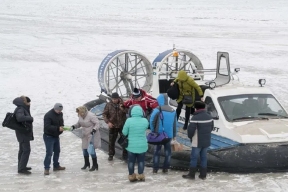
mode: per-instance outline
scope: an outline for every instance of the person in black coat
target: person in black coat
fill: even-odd
[[[200,161],[201,159],[200,168],[200,173],[199,178],[202,179],[206,179],[207,171],[207,152],[208,148],[211,144],[211,133],[213,129],[214,125],[213,119],[212,117],[205,109],[206,106],[204,102],[200,101],[196,101],[194,105],[196,110],[194,113],[187,130],[188,134],[189,139],[190,138],[192,147],[189,172],[187,175],[184,175],[181,177],[191,179],[195,179],[195,174],[197,167],[197,163],[198,157],[200,154]]]
[[[46,155],[44,161],[44,175],[49,175],[49,171],[51,162],[52,154],[53,156],[53,170],[56,171],[61,170],[65,170],[65,167],[61,167],[59,163],[60,149],[60,142],[59,135],[63,133],[63,129],[64,123],[62,109],[63,111],[63,105],[60,103],[55,103],[54,108],[50,110],[45,114],[44,119],[44,130],[43,139],[45,144],[46,150]]]
[[[30,113],[30,102],[31,102],[30,98],[25,96],[20,96],[22,97],[18,97],[13,100],[13,104],[17,106],[14,112],[16,117],[16,120],[24,124],[31,129],[31,131],[27,133],[22,133],[18,131],[15,131],[17,139],[19,143],[18,162],[18,173],[23,174],[31,174],[30,169],[31,171],[31,167],[27,167],[31,150],[30,143],[31,140],[34,140],[33,133],[33,118]]]

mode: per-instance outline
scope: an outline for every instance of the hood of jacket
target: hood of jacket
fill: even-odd
[[[183,71],[185,70],[180,70],[178,73],[178,77],[177,75],[178,80],[182,81],[186,81],[188,78],[187,72]]]
[[[18,97],[13,100],[13,104],[17,106],[17,107],[20,106],[25,106],[23,107],[28,106],[28,104],[27,100],[25,96],[20,96],[22,97]]]
[[[159,105],[159,106],[168,105],[168,98],[167,94],[161,94],[157,97],[157,101]]]
[[[20,96],[22,97],[18,97],[13,100],[13,104],[17,106],[18,107],[23,107],[28,110],[29,110],[30,107],[25,96]]]
[[[133,107],[132,105],[131,112],[131,117],[144,117],[144,113],[141,106],[139,105],[134,105]]]

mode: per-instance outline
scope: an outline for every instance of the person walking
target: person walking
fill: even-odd
[[[51,162],[52,154],[53,156],[53,171],[65,170],[65,167],[60,166],[59,162],[60,150],[60,140],[59,135],[63,133],[63,129],[64,123],[62,109],[63,111],[63,105],[60,103],[56,103],[53,108],[46,113],[44,117],[44,130],[43,139],[45,144],[46,150],[46,155],[44,161],[44,175],[49,175],[49,171]]]
[[[195,179],[195,175],[197,168],[197,162],[199,154],[200,154],[200,173],[199,178],[202,179],[206,179],[207,171],[207,152],[208,148],[211,144],[211,133],[213,129],[214,125],[213,119],[212,117],[205,109],[206,106],[204,102],[200,101],[196,101],[194,105],[196,110],[191,120],[187,130],[188,134],[189,139],[190,137],[192,149],[191,152],[189,172],[187,175],[182,175],[183,178],[190,179]]]
[[[155,148],[153,158],[153,173],[157,173],[159,168],[159,154],[161,150],[162,145],[164,146],[164,150],[165,158],[162,171],[163,173],[167,173],[170,166],[171,152],[171,141],[172,139],[176,140],[177,128],[177,123],[176,112],[173,108],[168,105],[168,96],[163,94],[160,94],[157,98],[157,99],[159,106],[153,110],[150,119],[150,128],[151,132],[155,132],[160,133],[164,132],[168,135],[169,140],[164,144],[155,145]]]
[[[128,152],[128,171],[129,173],[128,178],[130,182],[133,182],[138,180],[141,181],[145,181],[144,169],[145,165],[145,154],[148,149],[148,145],[146,135],[146,129],[147,131],[149,125],[148,121],[144,116],[144,112],[141,107],[140,105],[132,105],[129,112],[130,116],[126,121],[124,125],[123,130],[122,132],[124,136],[128,136],[128,146],[126,149]],[[134,172],[134,168],[136,160],[137,160],[138,164],[138,174],[137,176]]]
[[[80,169],[84,170],[88,167],[89,167],[89,171],[93,171],[98,170],[99,166],[98,168],[97,158],[96,154],[95,149],[101,147],[101,137],[99,129],[99,121],[96,115],[93,113],[87,110],[86,106],[81,106],[75,109],[78,114],[79,119],[77,123],[71,126],[73,130],[81,127],[82,129],[82,147],[84,159],[84,166]],[[89,155],[89,154],[87,150],[90,142],[92,142],[94,147],[94,151],[95,153],[91,154],[91,156],[93,164],[91,168],[90,168]]]
[[[27,167],[27,166],[29,159],[31,150],[30,141],[34,140],[33,133],[33,117],[31,116],[30,109],[31,100],[29,97],[25,96],[20,96],[22,97],[18,97],[13,100],[13,104],[17,106],[14,112],[17,121],[22,123],[26,125],[29,129],[31,129],[32,130],[27,133],[23,133],[16,130],[15,133],[19,144],[18,161],[18,173],[21,174],[25,174],[27,175],[32,173],[29,170],[33,169],[31,167]]]
[[[126,111],[123,105],[123,100],[118,96],[120,95],[116,92],[111,95],[112,102],[107,103],[104,109],[103,113],[103,117],[106,124],[108,125],[109,129],[109,147],[108,152],[109,150],[109,155],[108,160],[111,161],[113,160],[113,156],[115,155],[115,144],[118,134],[122,134],[122,132],[123,126],[126,120]],[[126,149],[122,149],[122,159],[125,160],[127,159],[127,151]]]

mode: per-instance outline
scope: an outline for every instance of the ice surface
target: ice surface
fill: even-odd
[[[176,1],[166,0],[151,1],[113,0],[100,1],[96,0],[53,0],[47,1],[25,0],[1,0],[0,9],[0,117],[4,118],[6,112],[14,110],[13,99],[23,94],[29,96],[32,101],[31,112],[34,118],[35,141],[31,142],[32,150],[29,165],[33,167],[32,176],[17,175],[17,155],[18,145],[14,132],[6,128],[1,128],[0,163],[0,191],[76,191],[80,192],[97,191],[225,191],[286,191],[288,186],[287,181],[288,173],[252,174],[244,175],[221,173],[209,173],[207,181],[189,181],[181,179],[182,171],[172,171],[167,175],[153,175],[151,168],[145,168],[146,182],[130,184],[127,179],[127,165],[120,160],[115,160],[111,163],[107,161],[107,154],[98,150],[99,171],[91,173],[79,170],[83,165],[80,139],[70,132],[65,132],[61,137],[61,165],[66,166],[66,171],[54,173],[48,176],[43,177],[43,163],[45,149],[42,137],[43,127],[43,115],[57,102],[64,104],[64,117],[66,126],[77,122],[75,108],[95,98],[99,91],[97,72],[99,64],[108,53],[118,49],[129,49],[141,52],[152,61],[159,53],[172,48],[174,43],[179,48],[190,50],[199,57],[206,69],[216,66],[216,51],[229,51],[232,67],[241,67],[240,77],[246,84],[256,84],[259,78],[266,78],[268,87],[272,89],[287,109],[288,105],[287,67],[288,59],[288,2],[284,0],[269,1],[265,0],[241,1],[220,0],[210,1],[180,0]]]

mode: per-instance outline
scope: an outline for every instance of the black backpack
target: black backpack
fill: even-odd
[[[179,89],[178,83],[174,82],[174,83],[172,86],[171,85],[167,91],[167,93],[168,97],[172,99],[173,100],[178,99],[179,97],[180,92]]]
[[[19,132],[23,133],[27,133],[31,132],[31,128],[28,127],[25,122],[19,122],[17,121],[15,113],[16,113],[17,109],[16,109],[14,113],[12,113],[8,112],[5,117],[4,121],[2,122],[2,126],[5,127],[7,127],[13,130],[19,131]]]

